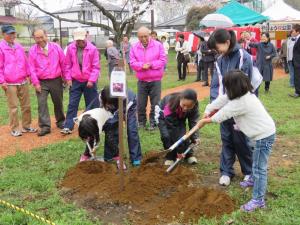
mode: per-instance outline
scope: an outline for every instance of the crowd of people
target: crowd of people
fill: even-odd
[[[127,122],[127,139],[132,166],[140,166],[142,157],[139,130],[145,128],[149,122],[149,130],[159,129],[163,148],[167,149],[186,133],[186,124],[190,129],[196,126],[200,128],[212,122],[220,124],[222,147],[220,155],[220,185],[228,186],[235,175],[234,166],[237,157],[244,177],[240,184],[242,188],[253,187],[252,199],[240,208],[248,212],[265,207],[264,201],[267,185],[267,165],[275,138],[276,128],[274,122],[258,98],[258,87],[254,89],[251,83],[257,68],[265,83],[265,91],[269,92],[273,74],[272,59],[277,55],[268,33],[262,33],[260,42],[253,38],[250,32],[244,32],[238,41],[234,31],[223,29],[216,29],[212,34],[207,33],[200,37],[196,60],[198,71],[196,81],[204,81],[203,86],[210,86],[210,103],[207,107],[201,120],[196,90],[189,89],[168,95],[161,99],[162,81],[166,68],[169,48],[165,36],[158,40],[156,32],[151,32],[147,27],[141,27],[138,31],[138,42],[131,45],[126,35],[123,39],[119,52],[111,39],[106,42],[106,53],[110,76],[122,57],[131,71],[137,76],[137,94],[127,89],[127,98],[123,100],[125,118]],[[73,32],[74,41],[67,47],[66,55],[58,44],[49,42],[45,31],[39,29],[32,32],[36,44],[31,47],[27,56],[22,46],[16,42],[16,29],[9,24],[1,27],[4,39],[0,43],[0,83],[7,96],[11,133],[16,138],[25,132],[35,133],[37,130],[31,126],[31,111],[29,93],[30,83],[34,86],[38,102],[38,137],[51,133],[51,124],[47,101],[49,93],[53,102],[56,125],[64,136],[73,132],[75,121],[79,126],[79,137],[88,144],[79,161],[87,161],[92,157],[89,146],[98,147],[101,132],[105,132],[104,161],[117,161],[119,169],[127,166],[119,165],[118,136],[118,100],[110,96],[110,90],[108,85],[98,92],[97,85],[100,74],[99,50],[86,38],[86,31],[80,27]],[[283,58],[287,61],[287,68],[291,76],[290,85],[295,87],[295,93],[290,96],[300,98],[300,25],[295,25],[286,43],[286,53]],[[180,35],[175,47],[178,73],[178,80],[186,80],[186,64],[191,60],[187,43],[182,35]],[[199,133],[195,132],[189,139],[173,151],[166,154],[165,165],[171,166],[191,143],[199,143]],[[69,85],[69,105],[65,116],[63,108],[63,84]],[[84,95],[86,111],[77,118],[79,102],[82,95]],[[184,157],[190,165],[198,162],[192,151]],[[18,118],[18,101],[21,103],[22,123],[20,130]],[[150,115],[145,115],[149,97],[151,106]]]

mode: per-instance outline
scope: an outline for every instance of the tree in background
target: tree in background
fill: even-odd
[[[200,20],[208,14],[215,12],[216,10],[215,8],[208,6],[194,6],[190,8],[187,14],[186,21],[186,27],[187,31],[190,31],[199,29],[199,26]]]
[[[127,0],[123,3],[122,7],[123,11],[126,8],[130,10],[130,15],[126,18],[121,21],[118,20],[116,16],[110,11],[105,9],[101,3],[101,1],[95,0],[83,0],[82,4],[90,3],[98,12],[106,16],[112,26],[105,24],[85,20],[85,16],[83,19],[68,19],[52,13],[48,11],[41,6],[34,0],[22,0],[23,4],[29,5],[50,16],[61,21],[72,22],[79,23],[95,27],[99,27],[104,30],[111,32],[114,36],[114,40],[118,46],[121,41],[124,34],[130,37],[137,19],[141,17],[151,6],[150,2],[147,0]]]

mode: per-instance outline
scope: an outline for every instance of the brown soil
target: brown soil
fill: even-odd
[[[56,143],[61,141],[68,140],[77,136],[77,131],[75,130],[72,135],[64,136],[59,133],[59,129],[55,128],[55,120],[52,116],[52,127],[51,134],[43,137],[39,137],[35,134],[24,134],[23,136],[15,138],[10,135],[10,129],[8,125],[1,126],[0,129],[1,130],[0,135],[0,159],[5,157],[9,155],[14,155],[18,151],[26,152],[30,151],[35,148],[46,146],[52,143]],[[174,88],[166,90],[162,92],[162,97],[170,93],[181,91],[187,88],[191,88],[198,92],[198,99],[202,99],[209,96],[209,87],[202,87],[202,83],[198,82],[193,83],[184,85]],[[283,78],[287,76],[282,69],[275,69],[274,79],[278,79]],[[32,125],[34,127],[38,127],[37,119],[34,119]],[[149,109],[149,103],[148,106]]]
[[[226,194],[221,191],[199,186],[194,183],[199,179],[193,171],[186,167],[180,165],[170,174],[165,173],[166,168],[159,163],[144,163],[142,167],[138,168],[133,168],[125,173],[125,188],[122,192],[120,189],[120,176],[115,165],[96,161],[89,161],[78,164],[67,172],[61,184],[63,196],[69,200],[88,210],[91,214],[105,222],[105,223],[124,224],[124,221],[129,221],[135,225],[143,225],[166,224],[173,222],[178,222],[181,224],[188,224],[189,222],[196,221],[202,216],[209,217],[219,217],[224,214],[233,212],[235,208],[233,200]]]

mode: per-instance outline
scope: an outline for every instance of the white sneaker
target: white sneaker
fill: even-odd
[[[245,175],[243,181],[248,181],[249,179],[250,177],[251,179],[251,175]]]
[[[226,175],[222,175],[219,180],[219,184],[225,186],[229,186],[230,184],[230,177]]]
[[[11,135],[15,137],[17,137],[22,136],[22,132],[21,132],[17,130],[13,130],[12,132],[11,130]]]
[[[172,160],[165,160],[164,165],[166,166],[170,166],[175,162]]]
[[[69,128],[65,128],[61,130],[60,133],[65,134],[65,135],[72,134],[72,130],[69,129]]]
[[[187,159],[188,164],[189,164],[193,165],[198,163],[197,158],[193,156],[192,156],[188,158]]]

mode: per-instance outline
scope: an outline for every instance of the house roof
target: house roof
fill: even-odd
[[[53,12],[53,14],[60,14],[67,13],[78,12],[82,11],[83,7],[80,5],[60,10]],[[122,11],[122,8],[124,12],[128,12],[128,10],[127,9],[123,9],[123,7],[117,5],[106,3],[101,3],[101,4],[106,10],[110,11],[114,11],[119,12],[117,11]],[[95,7],[95,6],[88,2],[86,7],[96,8]]]
[[[0,24],[12,24],[23,23],[24,21],[24,20],[16,18],[17,17],[9,16],[0,16]]]
[[[156,27],[160,27],[173,26],[185,26],[186,18],[187,15],[185,14],[183,15],[170,20],[156,25]]]

